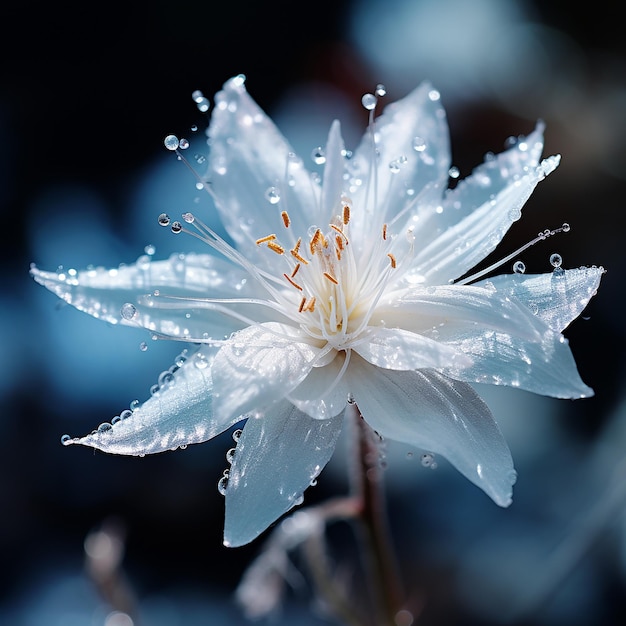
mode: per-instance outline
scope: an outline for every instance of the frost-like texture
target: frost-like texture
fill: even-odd
[[[343,412],[350,398],[377,433],[441,455],[503,507],[510,503],[515,474],[510,452],[487,406],[469,385],[476,382],[507,385],[561,398],[582,398],[593,394],[580,378],[563,331],[582,311],[599,286],[602,268],[561,269],[545,275],[503,275],[479,281],[466,274],[498,245],[538,183],[559,166],[559,155],[542,159],[543,123],[499,155],[491,155],[452,190],[447,190],[450,155],[447,125],[439,94],[428,82],[388,107],[370,126],[350,159],[337,121],[332,124],[321,161],[325,162],[322,179],[309,172],[283,136],[245,90],[243,76],[230,79],[218,94],[208,132],[210,149],[206,183],[236,249],[229,245],[195,216],[187,213],[175,230],[192,231],[211,247],[211,255],[188,254],[116,268],[54,273],[31,268],[34,279],[77,308],[106,321],[142,327],[155,336],[190,342],[197,347],[162,376],[150,399],[86,436],[65,441],[113,453],[143,455],[205,441],[247,418],[229,469],[220,484],[226,498],[225,542],[232,547],[248,543],[302,499],[304,491],[329,461],[342,429]]]

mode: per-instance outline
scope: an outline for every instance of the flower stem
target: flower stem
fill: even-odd
[[[360,514],[357,518],[361,537],[364,545],[364,555],[365,567],[369,582],[371,597],[376,598],[378,611],[377,626],[396,626],[396,616],[401,608],[404,600],[399,571],[390,537],[385,505],[383,471],[380,462],[379,438],[363,419],[357,406],[353,404],[347,408],[352,409],[355,434],[355,466],[351,476],[353,491],[359,496],[362,506]]]

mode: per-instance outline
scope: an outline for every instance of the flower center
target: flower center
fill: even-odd
[[[329,229],[325,232],[315,226],[311,228],[306,240],[292,238],[293,244],[290,248],[283,245],[275,233],[256,240],[256,245],[263,246],[286,260],[290,270],[281,274],[287,287],[279,293],[283,309],[293,319],[296,311],[296,320],[307,334],[328,344],[337,350],[348,350],[366,327],[376,303],[382,294],[391,273],[397,266],[396,258],[390,251],[391,240],[387,232],[387,224],[383,225],[379,236],[372,249],[366,253],[361,250],[357,253],[350,239],[350,222],[351,208],[348,199],[344,198],[341,215],[337,215],[329,222]],[[285,229],[290,230],[291,221],[287,212],[283,211],[281,215]]]

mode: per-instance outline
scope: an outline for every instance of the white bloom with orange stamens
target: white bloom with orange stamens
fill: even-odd
[[[383,437],[401,441],[442,456],[502,506],[510,504],[515,474],[509,450],[487,406],[469,384],[474,383],[508,385],[559,398],[583,398],[594,393],[581,380],[562,330],[582,311],[599,285],[603,268],[583,268],[536,275],[509,274],[478,281],[484,273],[465,276],[498,245],[539,181],[558,166],[559,156],[541,160],[543,125],[501,154],[491,157],[451,191],[448,187],[450,161],[448,131],[438,92],[426,83],[373,119],[374,94],[362,101],[370,113],[370,126],[353,156],[345,150],[338,121],[333,123],[321,161],[325,161],[322,182],[308,171],[267,116],[247,94],[241,75],[228,81],[218,95],[209,128],[209,170],[203,182],[212,195],[234,247],[189,212],[172,230],[192,233],[212,247],[212,254],[175,255],[168,260],[60,275],[31,268],[35,279],[75,307],[109,322],[141,326],[157,336],[196,344],[195,352],[183,353],[172,368],[163,373],[150,399],[86,436],[65,441],[119,454],[144,455],[206,441],[247,417],[229,472],[221,482],[226,498],[225,545],[236,546],[249,542],[302,499],[302,494],[329,461],[339,437],[346,403],[355,401],[365,420]]]

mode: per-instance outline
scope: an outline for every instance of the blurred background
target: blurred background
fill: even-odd
[[[197,88],[210,99],[228,77],[244,72],[249,90],[304,157],[324,142],[331,120],[340,117],[349,147],[354,147],[368,120],[359,98],[382,82],[392,103],[427,78],[440,90],[450,125],[453,161],[463,178],[490,151],[502,151],[508,136],[530,133],[539,118],[547,122],[545,155],[562,153],[562,164],[536,191],[495,255],[502,257],[544,230],[568,221],[571,231],[527,250],[522,257],[529,273],[550,271],[549,254],[561,253],[564,267],[596,264],[608,268],[598,295],[567,332],[584,381],[596,390],[594,398],[573,402],[552,400],[513,390],[481,388],[508,439],[519,475],[512,507],[503,511],[441,460],[434,472],[399,447],[387,449],[389,518],[417,625],[611,625],[625,619],[626,533],[626,458],[625,335],[623,320],[624,223],[626,170],[626,42],[615,5],[521,0],[323,0],[302,7],[286,0],[219,2],[144,0],[105,4],[22,2],[4,7],[0,86],[0,206],[7,227],[0,231],[4,289],[0,290],[0,624],[10,626],[186,626],[247,623],[232,594],[263,542],[230,551],[222,546],[223,500],[216,487],[232,442],[227,434],[203,445],[144,459],[115,457],[60,445],[61,434],[82,435],[148,394],[148,390],[182,346],[150,341],[138,331],[108,326],[64,306],[27,276],[31,261],[46,269],[129,264],[145,253],[161,259],[180,248],[198,249],[156,225],[159,212],[175,215],[210,204],[195,189],[191,175],[162,144],[168,132],[189,138],[189,152],[201,166],[207,117],[190,98]],[[273,623],[314,626],[329,623],[306,584],[287,593],[284,608]],[[305,500],[316,503],[345,490],[343,456],[339,452]],[[108,562],[116,573],[114,584],[102,574]]]

